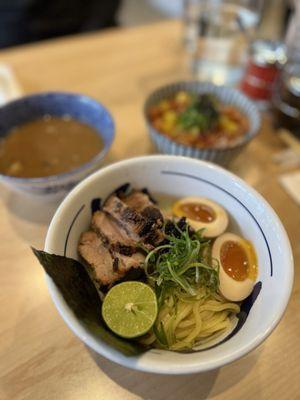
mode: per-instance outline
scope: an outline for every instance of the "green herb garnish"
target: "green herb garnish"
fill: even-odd
[[[147,256],[145,260],[145,271],[149,281],[155,287],[159,304],[162,304],[167,293],[173,290],[178,290],[185,294],[192,296],[196,295],[198,287],[206,288],[207,294],[217,291],[219,284],[219,278],[218,276],[219,266],[216,260],[211,260],[210,249],[210,241],[203,237],[202,230],[195,233],[190,233],[187,225],[185,229],[181,230],[177,227],[180,234],[179,237],[171,236],[167,236],[168,243],[158,247],[151,251]]]
[[[208,130],[214,127],[217,122],[219,117],[219,113],[216,106],[216,101],[211,95],[203,94],[194,100],[190,106],[179,115],[178,120],[179,123],[184,130],[188,130],[198,129],[200,133],[204,133]]]

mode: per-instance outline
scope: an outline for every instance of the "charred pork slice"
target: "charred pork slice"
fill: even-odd
[[[134,191],[123,200],[128,206],[139,212],[146,222],[139,234],[143,239],[144,243],[148,243],[154,245],[158,243],[164,239],[164,236],[161,231],[164,221],[163,215],[159,209],[151,200],[148,194],[140,191]]]
[[[140,267],[145,257],[140,253],[136,253],[129,257],[120,254],[116,252],[111,252],[104,244],[101,238],[93,231],[83,232],[80,238],[78,249],[79,253],[85,261],[89,269],[91,275],[95,282],[99,287],[103,285],[109,285],[123,277],[129,269]]]
[[[160,228],[163,226],[163,218],[159,209],[153,205],[148,196],[141,192],[134,192],[122,200],[115,195],[109,197],[104,206],[104,210],[112,216],[126,231],[131,237],[131,238],[137,242],[142,242],[147,245],[153,246],[163,240],[164,236]]]
[[[92,228],[102,239],[105,245],[122,254],[127,256],[131,255],[136,252],[136,242],[134,242],[123,228],[109,215],[102,211],[98,211],[93,214],[92,221]]]
[[[120,255],[122,254],[116,253],[113,255],[115,256],[114,260],[118,260],[119,261],[115,261],[115,269],[118,268],[119,273],[121,273],[123,277],[130,269],[135,268],[139,268],[145,260],[145,256],[141,253],[140,252],[136,252],[130,256]]]
[[[141,214],[145,219],[150,219],[158,225],[156,226],[163,226],[163,217],[161,211],[155,205],[151,200],[148,195],[140,191],[133,191],[132,193],[123,199],[122,199],[125,204]]]
[[[119,278],[119,275],[117,271],[114,271],[113,264],[113,260],[109,251],[104,245],[100,237],[98,237],[96,233],[91,231],[83,233],[80,238],[78,249],[79,253],[88,265],[90,273],[95,282],[100,286],[103,285],[107,285]]]
[[[136,211],[138,212],[142,212],[146,207],[154,205],[152,201],[150,199],[148,195],[140,191],[134,190],[129,194],[130,195],[120,197],[122,201],[126,203],[126,205],[132,208]]]
[[[106,201],[104,205],[103,210],[114,218],[123,228],[134,241],[139,242],[140,240],[139,232],[144,228],[146,222],[144,218],[136,211],[115,195],[113,193]]]

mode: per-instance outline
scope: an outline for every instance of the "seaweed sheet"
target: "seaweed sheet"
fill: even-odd
[[[142,353],[146,350],[136,342],[122,339],[113,334],[105,325],[101,316],[101,310],[102,302],[95,286],[84,267],[79,261],[66,257],[49,253],[32,248],[33,252],[46,272],[52,279],[64,298],[69,307],[70,307],[82,325],[83,325],[97,338],[99,338],[125,355],[132,356]]]

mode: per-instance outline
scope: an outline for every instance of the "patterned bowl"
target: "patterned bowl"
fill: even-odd
[[[167,85],[154,91],[147,99],[144,106],[144,114],[149,133],[152,140],[155,144],[159,152],[166,154],[186,156],[199,159],[206,160],[225,166],[227,166],[256,135],[258,132],[261,124],[261,120],[259,112],[255,104],[251,101],[238,90],[222,86],[218,86],[207,82],[190,81],[188,82],[181,82]],[[148,117],[148,112],[149,108],[161,100],[169,97],[180,90],[184,90],[198,94],[209,93],[214,95],[224,104],[233,105],[245,114],[249,120],[250,128],[244,137],[243,141],[237,145],[222,149],[210,148],[200,149],[180,144],[169,138],[158,131],[154,128]]]
[[[112,144],[114,137],[114,123],[111,115],[106,108],[95,100],[85,95],[60,92],[46,92],[23,97],[17,100],[11,102],[0,108],[0,138],[5,136],[9,130],[26,122],[37,119],[46,114],[53,116],[61,116],[68,115],[75,119],[85,123],[93,127],[102,138],[104,146],[102,150],[92,160],[69,172],[51,176],[38,178],[22,178],[5,175],[0,174],[0,181],[14,190],[21,191],[30,195],[37,195],[44,199],[61,198],[73,187],[85,177],[96,170],[100,166],[102,161]]]

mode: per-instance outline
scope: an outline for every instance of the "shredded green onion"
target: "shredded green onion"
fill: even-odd
[[[207,294],[216,293],[219,285],[219,266],[216,260],[211,259],[211,247],[210,240],[203,237],[203,229],[191,234],[187,225],[185,230],[181,230],[176,226],[179,233],[179,237],[171,236],[167,236],[168,243],[160,246],[149,252],[145,260],[145,270],[149,283],[153,285],[156,291],[159,303],[162,304],[166,295],[173,291],[180,292],[184,295],[195,296],[200,287],[204,288]]]

